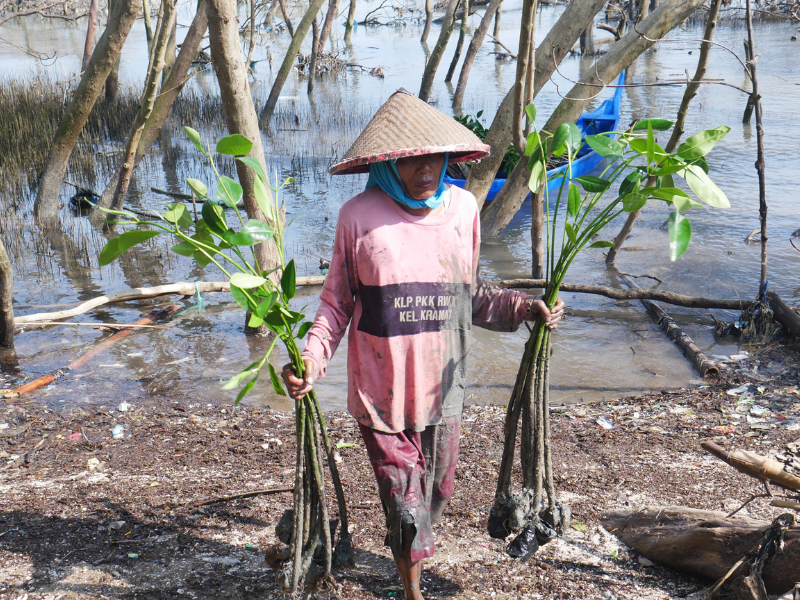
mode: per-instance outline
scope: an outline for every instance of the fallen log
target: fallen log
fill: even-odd
[[[771,523],[742,517],[727,518],[720,512],[698,510],[686,507],[646,507],[638,510],[608,511],[601,516],[602,526],[627,545],[649,559],[662,563],[683,572],[718,580],[727,574],[734,565],[763,538],[764,533],[771,527]],[[786,530],[784,549],[765,561],[762,575],[767,591],[773,594],[782,594],[794,588],[800,569],[800,527],[795,526]]]
[[[48,321],[70,318],[85,313],[94,308],[109,303],[151,298],[163,295],[176,294],[186,296],[193,296],[198,290],[202,293],[213,292],[230,292],[230,282],[178,282],[150,288],[136,288],[114,292],[87,301],[71,309],[67,310],[49,313],[38,313],[15,317],[14,322],[15,326],[42,321]],[[321,285],[324,281],[324,276],[296,277],[296,286],[308,286]]]
[[[701,443],[702,448],[741,472],[757,479],[765,479],[789,490],[800,491],[800,478],[786,471],[782,462],[747,451],[742,450],[726,451],[715,443],[706,441]]]
[[[800,315],[794,311],[772,290],[767,293],[767,299],[773,311],[774,318],[795,338],[800,338]]]
[[[679,306],[695,308],[741,310],[749,306],[753,302],[736,299],[713,299],[683,295],[668,291],[649,289],[626,289],[580,284],[562,283],[560,289],[565,292],[594,294],[621,300],[655,300]],[[495,282],[499,287],[521,289],[545,288],[548,282],[543,279],[512,279]]]
[[[120,331],[102,341],[90,349],[83,355],[65,367],[53,371],[23,385],[13,390],[4,391],[2,395],[5,398],[15,398],[50,384],[64,376],[68,373],[82,366],[95,356],[124,337],[134,332],[138,328],[128,328]],[[175,302],[165,307],[153,311],[143,319],[137,322],[136,325],[148,325],[160,320],[170,318],[181,306]]]

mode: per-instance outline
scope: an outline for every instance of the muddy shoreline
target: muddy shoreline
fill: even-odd
[[[263,495],[196,508],[190,504],[236,493],[291,486],[294,457],[292,416],[258,407],[164,402],[120,408],[118,398],[101,407],[80,407],[60,414],[37,406],[34,400],[0,406],[0,448],[0,598],[281,598],[264,553],[275,542],[274,525],[291,501],[290,493]],[[800,437],[799,344],[776,345],[756,355],[727,362],[720,381],[709,386],[614,400],[606,403],[553,408],[554,463],[560,497],[573,507],[574,525],[567,538],[551,542],[527,562],[514,562],[504,554],[504,544],[484,532],[501,452],[503,407],[470,407],[465,410],[455,497],[437,528],[437,554],[425,564],[424,588],[428,598],[682,598],[709,583],[659,566],[644,566],[637,556],[599,526],[603,510],[648,505],[681,505],[716,510],[734,508],[757,489],[756,483],[702,452],[698,445],[703,439],[767,454]],[[355,599],[398,597],[400,583],[383,542],[383,517],[370,468],[353,420],[344,413],[329,414],[333,440],[356,443],[355,447],[341,449],[341,470],[353,524],[357,567],[336,572],[334,585],[316,596]],[[768,518],[779,512],[759,500],[745,509],[751,517]],[[125,438],[112,438],[112,428],[122,424]],[[614,427],[606,430],[597,420],[604,419]]]

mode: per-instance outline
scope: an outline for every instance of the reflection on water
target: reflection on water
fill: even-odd
[[[293,77],[286,83],[271,134],[263,138],[270,165],[280,180],[291,175],[298,181],[284,189],[289,217],[303,215],[290,230],[288,245],[301,274],[317,274],[318,258],[330,255],[338,207],[364,187],[364,176],[328,177],[327,168],[349,145],[377,107],[399,86],[416,92],[427,51],[418,41],[422,26],[411,21],[404,27],[357,27],[346,45],[343,26],[332,31],[332,44],[350,63],[383,69],[383,80],[355,67],[335,79],[321,78],[310,103],[303,78]],[[647,207],[618,263],[623,271],[654,274],[664,280],[663,287],[683,294],[752,298],[758,287],[759,247],[742,241],[759,224],[753,126],[740,124],[746,97],[728,86],[706,86],[696,96],[686,127],[688,133],[726,123],[733,129],[709,158],[715,179],[731,198],[731,210],[699,210],[691,214],[695,242],[676,264],[667,260],[664,206]],[[54,405],[103,404],[152,396],[202,402],[233,399],[234,393],[219,391],[219,384],[264,352],[263,344],[242,335],[242,314],[227,295],[215,294],[205,312],[188,311],[166,329],[155,329],[129,337],[81,371],[36,394],[36,400]],[[86,219],[63,212],[64,231],[40,232],[30,224],[31,191],[21,198],[3,193],[2,230],[23,232],[7,241],[14,260],[16,304],[28,306],[76,302],[125,287],[147,286],[182,280],[219,280],[222,276],[213,265],[201,269],[168,251],[172,241],[161,237],[148,241],[109,267],[97,268],[96,257],[106,240]],[[694,371],[637,304],[583,295],[564,294],[572,315],[554,337],[553,402],[597,399],[642,390],[681,386],[697,380]],[[800,74],[800,63],[785,58],[797,50],[783,24],[759,24],[756,31],[767,143],[767,175],[770,212],[770,285],[791,303],[800,302],[799,256],[787,242],[800,223],[794,199],[799,176],[793,166],[800,147],[791,127]],[[162,209],[171,199],[150,191],[151,187],[183,192],[186,176],[209,181],[203,161],[184,141],[178,125],[191,124],[213,139],[224,134],[213,74],[207,70],[196,74],[176,115],[134,177],[128,204],[141,209]],[[506,402],[526,337],[524,329],[512,335],[476,330],[470,362],[469,402]],[[0,38],[39,52],[59,54],[46,70],[49,77],[61,81],[73,78],[82,52],[84,25],[30,19],[0,27]],[[20,334],[17,345],[22,371],[34,376],[65,365],[106,334],[87,327],[64,325]],[[485,279],[524,277],[530,273],[530,206],[526,204],[501,237],[483,241],[482,270]],[[691,23],[670,35],[682,41],[662,43],[642,56],[635,69],[635,81],[684,78],[696,66],[702,24]],[[514,76],[514,62],[494,60],[494,44],[486,43],[473,67],[463,113],[483,111],[487,126]],[[624,94],[622,124],[645,117],[674,115],[684,90],[678,86],[630,89]],[[254,57],[258,61],[252,86],[258,109],[264,104],[277,64],[266,57],[281,57],[289,35],[261,31]],[[147,63],[143,24],[138,21],[125,48],[120,75],[125,85],[140,86]],[[709,354],[731,354],[736,346],[714,342],[710,321],[696,310],[669,309]],[[318,387],[327,408],[343,408],[346,395],[346,341]],[[588,250],[576,260],[568,280],[592,284],[617,285],[605,268],[600,250]],[[104,307],[78,320],[130,324],[152,309],[160,300]],[[33,75],[46,69],[10,44],[0,43],[0,77]],[[102,188],[125,141],[109,141],[96,158],[96,173],[69,173],[80,184]],[[723,50],[714,48],[708,76],[746,87],[740,63]],[[573,85],[557,74],[538,97],[539,114],[546,114]],[[521,0],[505,0],[501,40],[513,49]],[[255,387],[250,401],[290,408],[265,379]],[[454,50],[450,47],[432,97],[438,108],[449,112],[450,92],[441,79]],[[739,48],[745,30],[728,24],[718,27],[717,40],[729,47]],[[592,63],[569,57],[559,69],[564,77],[575,79]],[[539,14],[540,33],[555,23],[563,7],[544,7]],[[313,315],[318,303],[316,289],[307,289],[294,302]],[[192,3],[186,2],[178,22],[189,24]],[[221,170],[232,172],[232,163],[222,160]],[[479,11],[469,22],[475,27],[483,14]],[[359,18],[374,7],[359,6]],[[273,363],[281,365],[286,358],[277,353]],[[73,190],[64,187],[64,205]],[[18,313],[39,312],[37,308],[18,309]],[[605,234],[610,239],[622,221]]]

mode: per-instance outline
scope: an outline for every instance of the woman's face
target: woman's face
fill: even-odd
[[[425,155],[401,158],[396,161],[397,170],[408,194],[414,199],[423,200],[430,198],[437,192],[441,171],[444,165],[444,154],[427,154]]]

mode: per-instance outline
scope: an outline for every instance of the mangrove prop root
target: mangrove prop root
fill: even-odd
[[[313,417],[308,420],[312,438],[313,445],[312,460],[312,466],[316,483],[319,493],[319,502],[321,525],[324,539],[325,551],[325,565],[324,576],[327,577],[331,573],[332,559],[332,541],[327,508],[325,498],[325,488],[321,462],[318,457],[319,439],[316,420]],[[306,410],[312,415],[314,414],[310,399],[307,396],[302,400],[308,405]]]
[[[297,589],[299,580],[303,542],[302,537],[304,512],[302,508],[304,499],[303,475],[304,471],[304,445],[305,437],[302,433],[305,413],[302,401],[296,405],[296,415],[297,445],[294,502],[294,526],[293,530],[294,556],[291,582],[289,588],[293,591]]]

